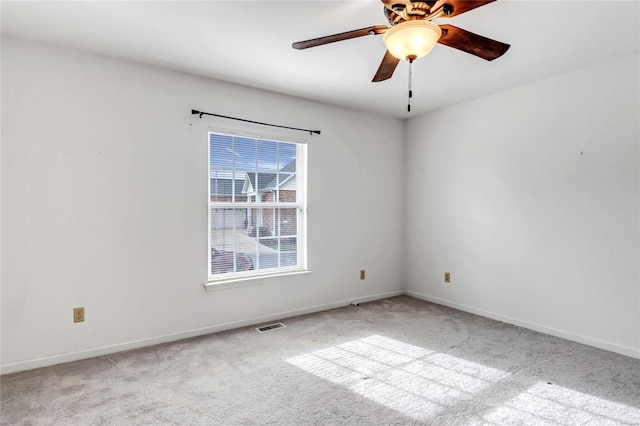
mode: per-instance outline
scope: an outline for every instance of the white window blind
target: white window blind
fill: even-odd
[[[209,132],[209,237],[210,243],[209,282],[302,271],[306,269],[306,204],[306,191],[305,170],[307,149],[305,144],[213,132]]]

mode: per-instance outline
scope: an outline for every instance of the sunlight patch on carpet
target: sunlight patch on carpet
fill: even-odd
[[[321,378],[343,386],[358,394],[418,420],[426,420],[437,415],[447,407],[457,404],[464,400],[470,400],[480,391],[509,376],[506,372],[442,353],[432,351],[381,336],[375,335],[286,360],[291,364]]]
[[[572,425],[577,424],[612,425],[627,424],[631,425],[640,424],[640,410],[629,406],[593,396],[547,382],[538,382],[503,405],[485,416],[484,420],[498,424]]]

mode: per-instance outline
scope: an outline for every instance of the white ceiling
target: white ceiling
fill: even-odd
[[[412,112],[407,114],[408,63],[402,61],[389,81],[370,83],[385,52],[381,36],[368,36],[300,51],[291,48],[292,42],[386,23],[380,0],[342,1],[273,1],[153,1],[61,2],[1,1],[2,34],[66,46],[307,98],[403,118],[558,74],[640,50],[640,1],[536,1],[500,0],[453,18],[435,20],[440,23],[448,23],[512,45],[511,49],[502,57],[490,62],[442,45],[414,64]]]

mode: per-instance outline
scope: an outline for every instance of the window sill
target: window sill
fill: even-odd
[[[204,283],[204,287],[207,292],[212,291],[224,290],[234,288],[257,285],[264,284],[273,279],[279,279],[285,277],[307,275],[311,273],[310,270],[287,272],[272,274],[255,276],[232,279],[227,280],[211,281]]]

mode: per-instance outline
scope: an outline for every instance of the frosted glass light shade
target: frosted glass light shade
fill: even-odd
[[[402,60],[409,58],[417,59],[423,57],[431,51],[441,36],[442,32],[439,26],[431,21],[423,20],[416,20],[412,21],[408,21],[395,25],[385,32],[383,36],[383,42],[390,53],[395,57]]]

